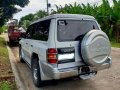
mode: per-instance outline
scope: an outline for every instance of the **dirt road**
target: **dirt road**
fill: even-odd
[[[119,90],[120,88],[120,49],[112,48],[112,53],[111,55],[113,60],[112,61],[113,63],[111,68],[106,70],[101,71],[95,76],[97,77],[94,77],[88,80],[81,80],[73,78],[69,79],[65,79],[57,81],[57,83],[56,85],[54,81],[52,81],[48,82],[45,87],[40,88],[36,88],[33,84],[32,82],[31,71],[28,66],[24,63],[20,63],[18,53],[18,46],[13,46],[15,47],[11,47],[11,49],[14,55],[16,60],[15,62],[17,66],[19,74],[20,74],[20,77],[22,81],[26,88],[26,90]]]

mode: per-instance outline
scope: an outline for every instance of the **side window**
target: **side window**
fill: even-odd
[[[33,39],[38,40],[47,41],[48,39],[49,31],[50,25],[50,21],[52,20],[45,20],[47,21],[43,21],[36,23],[34,29],[35,31],[36,32],[32,33],[33,34],[32,37]]]
[[[29,26],[26,33],[26,39],[31,39],[32,36],[32,32],[33,26]]]

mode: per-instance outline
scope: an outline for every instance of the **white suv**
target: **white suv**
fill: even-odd
[[[21,62],[25,61],[30,67],[32,71],[33,81],[35,85],[39,87],[43,85],[43,81],[50,80],[55,79],[53,80],[64,78],[76,76],[78,76],[81,78],[85,79],[89,78],[97,73],[97,71],[109,68],[111,65],[111,57],[110,59],[111,46],[108,38],[106,34],[102,31],[101,30],[97,22],[94,17],[87,15],[67,14],[54,14],[38,20],[34,22],[29,26],[25,35],[20,41],[19,50],[20,60]]]

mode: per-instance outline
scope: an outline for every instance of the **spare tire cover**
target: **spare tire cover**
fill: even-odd
[[[99,30],[92,30],[88,32],[84,37],[81,43],[81,54],[83,59],[85,63],[91,66],[93,66],[98,67],[106,61],[110,54],[111,50],[111,46],[109,40],[107,36],[103,31]]]

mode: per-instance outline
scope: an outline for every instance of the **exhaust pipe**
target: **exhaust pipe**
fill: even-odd
[[[90,68],[86,66],[81,68],[81,73],[84,74],[82,73],[86,74],[89,74],[90,72]]]

